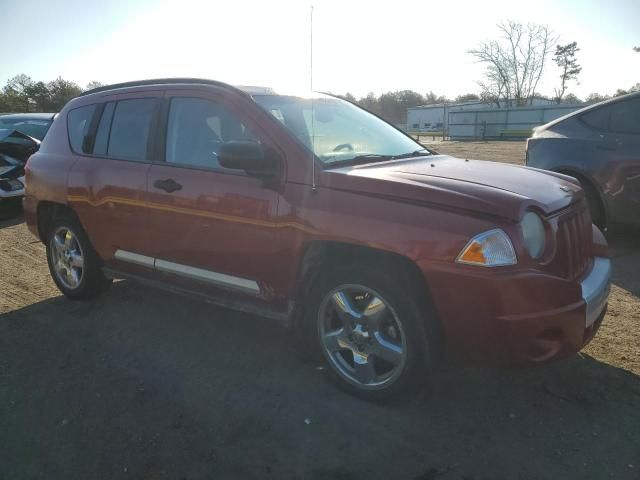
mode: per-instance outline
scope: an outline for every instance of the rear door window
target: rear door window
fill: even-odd
[[[580,119],[589,126],[597,130],[602,131],[608,131],[609,127],[610,108],[609,106],[605,106],[583,113],[585,114],[580,115]]]
[[[84,141],[87,134],[88,134],[92,118],[96,108],[96,105],[87,105],[89,106],[80,107],[69,111],[67,118],[67,124],[69,141],[72,151],[76,153],[89,153],[86,143]]]
[[[618,102],[611,106],[610,127],[609,127],[612,132],[625,134],[640,134],[640,98],[636,98],[630,100]]]
[[[147,159],[147,146],[153,117],[156,104],[156,100],[151,98],[143,98],[141,99],[123,100],[116,103],[111,121],[111,127],[108,136],[106,155],[110,157],[143,161]],[[109,113],[106,106],[102,116],[105,121],[104,131],[107,121],[104,114]]]

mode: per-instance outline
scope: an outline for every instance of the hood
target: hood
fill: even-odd
[[[364,165],[324,170],[322,184],[334,188],[356,191],[361,193],[395,198],[401,200],[424,203],[452,209],[468,211],[519,221],[527,208],[535,208],[545,215],[564,208],[583,198],[583,193],[576,179],[564,175],[532,168],[502,163],[462,159],[441,155],[436,155]]]

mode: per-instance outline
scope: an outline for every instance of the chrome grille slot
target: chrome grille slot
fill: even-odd
[[[581,277],[589,266],[591,250],[591,231],[590,218],[584,204],[577,209],[569,211],[559,219],[557,240],[559,245],[563,251],[559,252],[564,258],[564,277],[570,279],[576,279]]]

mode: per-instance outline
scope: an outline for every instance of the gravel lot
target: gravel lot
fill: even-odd
[[[228,311],[198,300],[158,292],[127,281],[117,282],[105,296],[90,302],[69,301],[61,297],[48,276],[43,246],[31,237],[14,208],[0,224],[0,479],[195,479],[216,478],[331,479],[570,479],[640,479],[640,232],[617,231],[609,234],[615,269],[609,312],[598,336],[583,353],[567,361],[527,370],[498,370],[446,364],[422,393],[386,406],[364,403],[337,391],[314,364],[300,363],[290,334],[266,319]],[[433,145],[436,150],[464,157],[522,161],[523,143],[443,143]]]

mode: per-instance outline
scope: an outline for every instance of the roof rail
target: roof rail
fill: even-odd
[[[140,86],[155,85],[178,84],[195,84],[219,86],[241,91],[237,88],[219,81],[205,79],[191,78],[162,78],[160,79],[152,79],[126,82],[102,86],[81,93],[80,96],[84,96],[105,91],[123,88]]]

